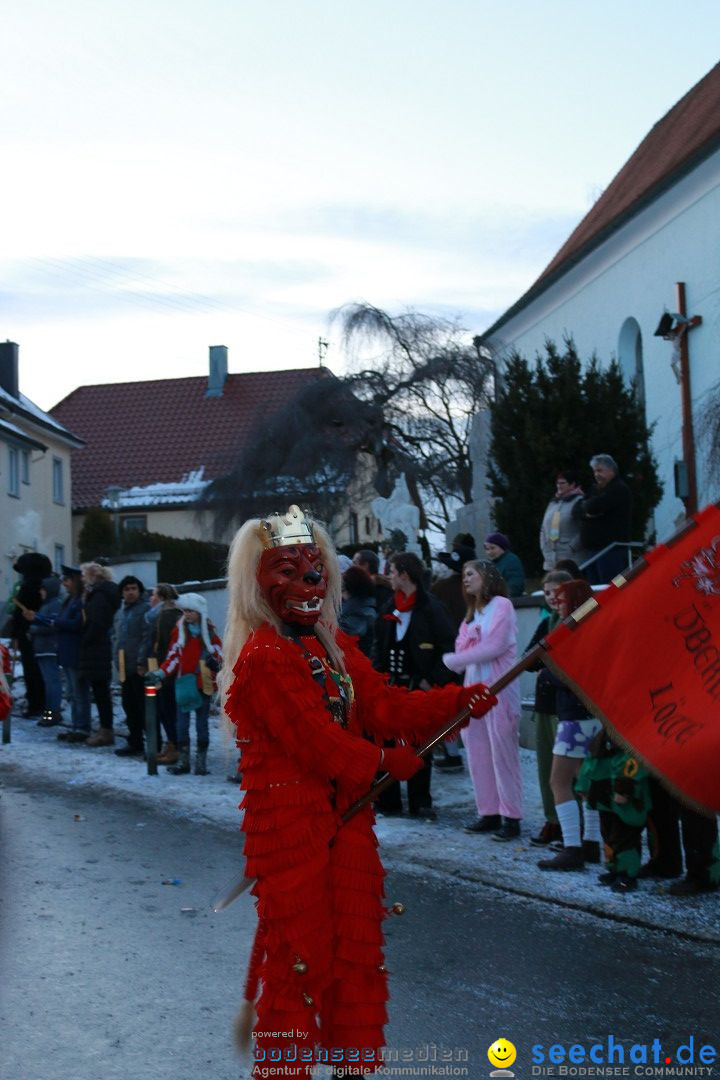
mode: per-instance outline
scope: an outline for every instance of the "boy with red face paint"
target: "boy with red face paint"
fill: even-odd
[[[321,1048],[338,1072],[371,1073],[378,1069],[386,1019],[387,979],[382,950],[383,876],[369,805],[344,825],[340,817],[371,785],[378,770],[406,780],[423,765],[409,744],[380,749],[387,738],[418,744],[467,704],[480,716],[496,702],[483,685],[463,688],[453,685],[421,693],[390,686],[349,638],[337,629],[341,574],[328,535],[293,505],[286,515],[246,522],[232,542],[229,564],[230,599],[222,679],[226,711],[236,730],[242,772],[246,873],[252,879],[259,921],[244,997],[256,1007],[254,1052],[256,1060],[281,1061],[284,1076],[308,1074]]]

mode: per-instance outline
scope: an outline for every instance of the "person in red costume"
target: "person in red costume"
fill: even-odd
[[[383,956],[383,876],[370,804],[344,825],[340,815],[369,789],[378,770],[406,780],[423,765],[410,744],[419,744],[455,713],[469,706],[477,716],[489,710],[496,701],[483,685],[462,688],[454,684],[422,693],[391,686],[336,624],[340,600],[340,572],[330,540],[324,530],[292,505],[286,515],[246,522],[236,535],[229,556],[229,604],[223,684],[226,712],[236,730],[242,773],[246,875],[256,880],[253,889],[259,921],[244,997],[255,1005],[254,1054],[256,1062],[281,1060],[286,1077],[309,1073],[321,1047],[338,1073],[373,1073],[379,1065],[386,1017],[387,977]],[[382,750],[387,737],[406,743]]]
[[[4,721],[10,714],[12,709],[12,695],[6,677],[10,675],[12,671],[11,653],[4,644],[0,643],[0,721]]]

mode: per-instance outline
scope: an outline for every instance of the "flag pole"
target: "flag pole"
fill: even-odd
[[[546,653],[541,645],[537,645],[523,656],[506,672],[488,688],[490,694],[496,696],[525,671],[543,658]],[[471,707],[468,706],[455,715],[451,720],[447,721],[424,743],[415,751],[421,758],[458,729],[471,714]],[[393,782],[393,777],[388,773],[384,773],[375,781],[367,792],[341,814],[341,821],[343,825],[351,820]],[[231,883],[217,895],[212,904],[213,910],[218,912],[226,909],[250,887],[254,884],[254,880],[243,875],[233,879]]]
[[[537,645],[529,651],[488,688],[490,694],[496,696],[525,671],[543,658],[545,651],[541,645]],[[466,707],[434,733],[431,737],[415,751],[418,756],[423,757],[457,730],[471,715],[471,707]],[[344,825],[369,803],[375,799],[393,782],[394,778],[388,773],[383,773],[373,784],[369,790],[343,813],[341,820]]]

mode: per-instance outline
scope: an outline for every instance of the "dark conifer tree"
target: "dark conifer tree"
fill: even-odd
[[[593,481],[589,460],[596,453],[612,454],[633,494],[633,539],[644,540],[649,519],[662,494],[662,486],[649,444],[652,429],[647,426],[643,407],[631,387],[626,384],[616,360],[603,366],[595,356],[583,367],[572,339],[565,340],[561,351],[553,341],[546,341],[545,352],[530,362],[515,351],[504,365],[494,401],[491,405],[490,493],[497,500],[494,515],[498,528],[511,538],[515,552],[521,557],[529,573],[539,573],[542,565],[538,536],[544,510],[555,489],[554,479],[560,467],[579,469],[586,491]]]

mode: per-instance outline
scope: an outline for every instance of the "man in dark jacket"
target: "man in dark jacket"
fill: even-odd
[[[45,699],[45,709],[42,716],[38,721],[38,726],[49,727],[62,723],[62,686],[57,657],[58,639],[55,624],[61,605],[59,597],[60,581],[56,576],[49,576],[43,580],[40,592],[43,603],[37,612],[26,610],[22,615],[30,624],[29,635],[44,685]]]
[[[474,536],[468,533],[460,533],[453,539],[450,552],[439,552],[434,558],[450,570],[449,575],[437,579],[432,585],[430,590],[432,594],[446,609],[456,633],[467,613],[468,602],[463,590],[462,579],[462,570],[465,563],[477,558]],[[460,772],[463,768],[463,761],[459,751],[459,738],[446,740],[435,752],[434,758],[435,766],[445,772]]]
[[[620,477],[617,463],[609,454],[599,454],[590,459],[595,479],[595,484],[587,497],[576,501],[571,514],[581,522],[581,545],[588,559],[598,555],[607,546],[616,542],[628,542],[631,538],[632,495],[627,485]],[[587,567],[585,575],[590,584],[605,584],[628,566],[627,548],[617,546]]]
[[[112,579],[110,569],[94,562],[81,565],[82,579],[85,589],[83,600],[84,631],[81,638],[78,662],[78,672],[82,692],[89,684],[98,711],[100,727],[98,732],[87,740],[86,745],[94,748],[114,745],[113,712],[110,685],[112,673],[112,654],[111,633],[114,615],[119,605],[118,587]]]
[[[129,734],[127,745],[115,751],[117,756],[142,756],[144,749],[143,739],[144,731],[144,679],[147,669],[147,657],[150,632],[145,616],[149,609],[149,602],[143,599],[144,587],[141,581],[133,575],[127,575],[118,583],[123,605],[115,617],[114,632],[114,644],[120,683],[123,708],[125,712]]]
[[[26,552],[18,558],[12,568],[21,578],[19,586],[13,597],[16,602],[11,622],[11,631],[20,653],[26,692],[26,706],[25,715],[30,716],[41,716],[45,708],[44,684],[29,635],[30,622],[23,617],[23,608],[34,612],[38,611],[42,603],[40,592],[43,580],[52,574],[52,566],[48,557],[36,552]]]
[[[450,552],[439,552],[434,558],[450,570],[450,574],[435,581],[431,587],[431,592],[445,607],[456,630],[466,616],[468,603],[463,591],[462,582],[462,570],[466,562],[477,559],[474,537],[468,533],[460,533],[453,539]]]
[[[79,679],[80,646],[85,627],[83,613],[83,590],[81,570],[77,567],[61,565],[61,581],[67,593],[55,624],[58,636],[58,663],[65,676],[70,697],[72,726],[71,731],[63,730],[57,735],[60,741],[75,743],[84,743],[91,734],[90,703],[90,688],[88,683]]]
[[[388,578],[379,573],[380,560],[377,554],[370,549],[359,549],[354,555],[352,560],[353,564],[366,571],[372,580],[374,587],[374,597],[377,611],[381,610],[392,597],[392,592]]]
[[[391,684],[426,690],[435,685],[443,685],[454,680],[454,675],[443,665],[442,656],[454,648],[455,635],[445,608],[424,588],[425,569],[420,559],[412,553],[402,552],[391,556],[389,579],[395,594],[384,606],[376,623],[373,662],[376,669],[389,674]],[[424,768],[408,781],[408,807],[410,815],[435,820],[430,790],[432,762],[428,759]],[[376,802],[381,813],[396,814],[403,812],[400,785],[397,781],[383,792]]]

